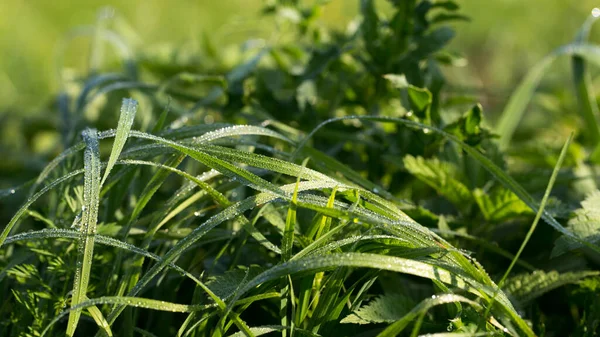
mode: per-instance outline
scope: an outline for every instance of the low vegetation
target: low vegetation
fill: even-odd
[[[275,24],[270,40],[251,40],[238,48],[222,48],[208,35],[200,51],[168,50],[163,53],[143,53],[134,49],[123,26],[102,18],[88,34],[92,43],[88,71],[79,75],[59,66],[62,90],[48,106],[47,122],[24,126],[31,139],[43,140],[51,161],[35,155],[12,166],[11,187],[0,191],[2,230],[0,237],[0,336],[260,336],[597,336],[600,329],[600,192],[597,187],[600,140],[598,108],[587,63],[600,63],[600,48],[587,42],[587,35],[597,16],[590,15],[571,45],[560,47],[531,70],[512,95],[497,123],[487,123],[481,105],[472,97],[446,91],[445,69],[465,61],[443,48],[455,36],[451,24],[469,24],[454,1],[390,1],[383,6],[370,0],[360,0],[360,16],[344,31],[327,27],[319,21],[320,5],[283,0],[270,2],[260,14]],[[554,58],[570,57],[578,112],[557,121],[555,129],[516,132],[543,76],[554,69]],[[0,129],[8,133],[13,124],[6,122]]]

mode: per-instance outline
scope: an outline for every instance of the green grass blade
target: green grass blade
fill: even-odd
[[[100,186],[102,186],[108,177],[122,150],[128,137],[129,132],[133,123],[137,109],[137,102],[132,99],[123,99],[120,116],[112,149]]]
[[[586,70],[585,60],[579,55],[572,57],[572,66],[574,83],[581,114],[586,126],[588,135],[592,144],[600,144],[600,120],[598,119],[600,115],[594,92],[590,75]],[[579,31],[575,39],[574,43],[584,43],[588,39],[589,33],[594,22],[598,20],[598,16],[590,15]]]
[[[389,326],[376,337],[393,337],[398,335],[411,323],[419,316],[424,314],[431,308],[438,305],[460,302],[466,303],[478,309],[482,309],[480,304],[459,295],[449,294],[442,294],[444,295],[435,296],[429,299],[424,300],[415,307],[408,313],[399,320]]]
[[[549,181],[547,187],[540,204],[539,209],[529,230],[518,251],[515,255],[509,266],[498,284],[499,287],[501,287],[508,276],[512,270],[512,269],[522,253],[534,232],[541,217],[557,177],[560,169],[565,158],[569,147],[574,135],[571,132],[571,134],[565,143],[562,149]]]
[[[599,65],[600,63],[600,47],[582,43],[576,43],[563,46],[557,49],[548,55],[530,70],[511,96],[500,118],[496,131],[500,136],[499,144],[502,150],[507,148],[528,104],[532,98],[544,74],[548,73],[548,69],[559,56],[566,55],[575,55]]]
[[[553,186],[563,161],[566,156],[568,148],[573,138],[573,132],[565,143],[563,147],[550,179],[543,197],[538,211],[531,226],[526,235],[517,253],[516,253],[509,266],[498,283],[498,290],[502,287],[504,283],[526,246],[534,232],[542,215]],[[493,305],[489,305],[484,316],[482,317],[486,318]],[[491,299],[493,304],[495,296]]]
[[[189,305],[173,303],[169,302],[137,297],[117,296],[106,296],[98,298],[85,300],[74,306],[62,312],[53,319],[42,333],[42,337],[47,333],[50,328],[66,315],[70,315],[75,311],[80,311],[86,308],[103,304],[116,304],[140,308],[170,312],[174,312],[187,313],[197,311],[201,311],[211,307],[211,305]]]
[[[158,263],[148,270],[129,293],[130,296],[134,296],[147,286],[150,281],[179,256],[188,249],[199,239],[212,229],[223,222],[232,219],[240,214],[257,206],[271,202],[282,196],[267,192],[263,192],[231,205],[216,215],[210,218],[181,240],[164,255]],[[333,188],[335,185],[331,183],[329,184],[321,182],[299,182],[298,189],[299,192],[312,189],[329,188]],[[113,310],[107,319],[111,324],[117,318],[124,308],[122,306]],[[280,188],[287,193],[293,192],[296,184],[291,184]]]
[[[297,153],[302,148],[315,133],[328,124],[340,121],[351,119],[367,120],[379,122],[395,123],[430,131],[441,135],[456,144],[475,159],[505,187],[517,195],[530,208],[537,213],[539,208],[532,196],[520,185],[500,168],[476,149],[463,142],[456,137],[440,129],[430,126],[404,119],[388,117],[366,116],[347,116],[343,117],[333,118],[319,124],[299,145],[296,151]],[[578,237],[564,227],[547,211],[543,211],[542,218],[557,231],[595,251],[600,253],[600,247],[597,246]],[[570,51],[575,54],[580,53],[587,55],[586,50],[597,57],[596,61],[600,64],[600,47],[584,45],[569,46],[575,49]]]
[[[47,185],[34,195],[27,199],[27,201],[22,205],[9,222],[5,227],[0,235],[0,247],[4,245],[6,239],[12,230],[17,226],[18,222],[22,215],[26,213],[27,209],[38,199],[47,192],[51,190],[62,183],[71,179],[85,172],[81,169],[69,173],[53,181]]]
[[[98,217],[99,198],[100,188],[100,173],[101,167],[99,155],[99,144],[96,130],[86,129],[83,133],[84,142],[86,143],[86,148],[84,154],[84,208],[82,212],[80,235],[78,246],[78,253],[76,270],[71,303],[72,308],[83,302],[85,298],[90,277],[93,255],[95,234]],[[81,314],[81,310],[74,310],[69,313],[69,320],[67,326],[67,336],[73,336]]]

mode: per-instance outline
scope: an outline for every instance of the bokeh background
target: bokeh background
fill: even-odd
[[[267,0],[172,0],[103,1],[99,0],[74,1],[62,0],[0,0],[0,157],[0,188],[6,188],[31,179],[59,152],[57,125],[58,116],[48,106],[54,104],[53,98],[63,89],[57,75],[71,68],[84,73],[89,64],[90,37],[72,38],[77,31],[96,24],[100,16],[110,14],[113,22],[136,54],[170,53],[174,50],[183,50],[198,58],[208,35],[219,50],[239,49],[240,44],[252,38],[268,38],[276,24],[260,14]],[[447,49],[465,56],[464,66],[447,70],[448,91],[472,96],[483,105],[488,123],[493,124],[518,82],[533,65],[554,49],[571,41],[594,7],[600,7],[598,0],[457,0],[470,22],[453,23],[457,36]],[[570,119],[576,106],[568,58],[562,58],[545,77],[526,117],[519,127],[526,136],[532,128],[549,127],[559,118]],[[329,0],[324,8],[321,17],[322,24],[344,29],[355,19],[360,4],[360,0]],[[593,44],[600,40],[600,24],[593,29],[590,39]],[[377,8],[384,13],[388,0],[380,0]],[[322,0],[303,0],[308,3]]]
[[[259,0],[183,0],[105,1],[95,0],[77,1],[13,0],[0,2],[0,105],[1,113],[20,112],[35,113],[37,107],[43,105],[47,98],[58,90],[55,69],[57,47],[75,27],[94,24],[101,8],[108,6],[112,7],[138,40],[141,47],[147,49],[168,45],[200,44],[204,34],[219,34],[219,44],[236,44],[248,38],[268,34],[269,24],[257,16],[265,1]],[[457,37],[449,48],[464,54],[469,63],[450,78],[456,86],[465,87],[485,96],[491,108],[502,103],[515,84],[533,64],[555,48],[570,41],[593,7],[600,5],[596,0],[459,0],[463,13],[471,18],[471,22],[456,25]],[[343,27],[355,16],[359,0],[331,0],[325,8],[323,19],[327,24]],[[80,54],[86,49],[74,42],[71,46],[71,57],[83,59]],[[560,82],[561,73],[568,74],[558,66],[556,82]],[[592,36],[593,41],[598,34],[597,28]]]

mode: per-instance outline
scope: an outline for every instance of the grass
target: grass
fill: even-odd
[[[105,23],[90,31],[92,59],[89,71],[65,81],[52,109],[58,127],[49,146],[52,157],[32,173],[11,177],[12,187],[0,191],[5,223],[0,238],[1,336],[287,336],[597,336],[600,313],[599,228],[596,126],[587,124],[570,132],[561,148],[543,141],[543,131],[533,134],[527,142],[512,137],[541,78],[550,68],[550,60],[564,53],[573,59],[574,83],[581,106],[581,121],[597,119],[593,85],[586,62],[597,60],[596,45],[583,42],[594,20],[589,18],[575,43],[558,49],[531,72],[514,93],[497,131],[486,127],[482,105],[447,92],[445,70],[457,62],[444,48],[455,35],[448,22],[464,19],[456,2],[401,1],[382,8],[375,1],[363,0],[358,9],[361,21],[354,30],[342,31],[320,23],[321,5],[281,1],[265,5],[263,16],[278,23],[271,39],[243,45],[230,60],[209,37],[201,52],[191,58],[168,61],[127,52],[115,64],[97,38],[134,50],[125,33]],[[32,138],[48,130],[31,125]]]

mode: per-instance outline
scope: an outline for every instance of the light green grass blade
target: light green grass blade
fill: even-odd
[[[112,337],[113,333],[109,325],[101,311],[100,311],[96,305],[93,305],[86,308],[98,326],[108,337]],[[87,295],[84,300],[88,300]]]
[[[546,204],[563,161],[566,156],[568,148],[573,137],[573,132],[565,143],[563,147],[558,160],[555,166],[552,174],[541,202],[539,210],[537,212],[533,222],[524,239],[517,253],[516,253],[509,266],[498,283],[498,291],[502,286],[525,248],[533,233],[544,211]],[[483,317],[486,319],[493,305],[489,305]],[[495,294],[492,300],[492,304],[495,299]]]
[[[104,175],[100,184],[101,187],[108,177],[124,146],[128,137],[129,132],[133,124],[137,108],[137,102],[132,99],[123,99],[120,116],[111,153],[106,167]]]
[[[562,149],[557,162],[554,168],[541,202],[533,222],[520,247],[498,284],[501,288],[506,279],[525,248],[525,247],[533,234],[542,215],[555,182],[563,162],[567,154],[568,149],[575,134],[571,133],[571,134],[565,143]]]
[[[173,303],[169,302],[137,297],[115,296],[107,296],[98,298],[85,300],[78,304],[62,312],[56,317],[55,317],[41,334],[42,337],[47,333],[49,329],[67,314],[70,316],[74,311],[80,311],[91,306],[95,306],[103,304],[116,304],[148,309],[170,312],[178,312],[185,313],[204,310],[211,307],[211,305],[189,305]]]
[[[90,277],[93,256],[94,242],[98,217],[99,198],[100,188],[100,173],[101,167],[99,153],[99,144],[96,130],[90,129],[86,129],[83,133],[84,142],[86,143],[86,148],[84,154],[84,208],[82,212],[80,235],[78,246],[78,253],[75,277],[71,302],[72,308],[83,302],[85,298]],[[66,332],[68,336],[73,336],[81,314],[81,310],[74,310],[69,313],[69,319]]]
[[[218,214],[212,217],[195,229],[188,235],[182,239],[162,257],[160,261],[146,272],[129,293],[130,296],[134,296],[140,292],[162,270],[176,259],[199,239],[209,231],[223,222],[236,217],[240,214],[257,206],[271,202],[281,197],[281,195],[263,192],[236,203],[223,210]],[[308,182],[299,182],[298,189],[299,192],[312,189],[332,188],[336,185],[334,183]],[[111,324],[117,318],[124,308],[121,306],[113,310],[108,317],[108,320]],[[281,187],[282,190],[288,193],[294,192],[295,184],[291,184]]]
[[[532,98],[542,78],[548,71],[548,69],[558,57],[563,55],[578,56],[600,66],[600,47],[593,45],[581,43],[576,43],[563,46],[557,49],[547,56],[530,70],[511,96],[506,106],[498,123],[496,131],[500,136],[499,144],[501,149],[506,149],[510,143],[512,137],[523,115],[528,104]]]

